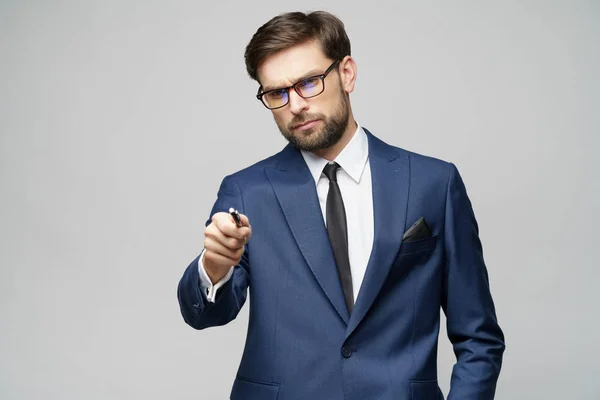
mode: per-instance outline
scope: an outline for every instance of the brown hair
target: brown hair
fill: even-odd
[[[274,53],[311,40],[318,40],[325,55],[332,60],[340,60],[347,55],[351,55],[351,48],[349,39],[345,31],[344,25],[340,19],[326,11],[315,11],[310,13],[292,12],[278,15],[267,22],[256,31],[246,48],[244,56],[248,75],[258,82],[257,69],[264,60]]]

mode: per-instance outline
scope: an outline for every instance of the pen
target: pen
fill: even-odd
[[[243,226],[239,215],[239,212],[233,208],[230,208],[229,211],[230,214],[233,218],[238,228]]]

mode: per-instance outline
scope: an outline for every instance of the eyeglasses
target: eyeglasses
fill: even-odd
[[[275,89],[260,93],[261,88],[256,96],[268,109],[277,109],[283,107],[289,103],[289,91],[293,88],[298,95],[303,98],[309,98],[317,96],[323,92],[325,88],[324,80],[329,73],[333,70],[339,62],[339,60],[335,60],[323,74],[318,75],[306,78],[303,79],[293,85],[288,87]]]

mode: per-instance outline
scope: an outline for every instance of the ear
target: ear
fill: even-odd
[[[340,62],[338,67],[341,80],[342,87],[346,93],[350,93],[354,90],[357,74],[357,69],[356,64],[354,60],[351,56],[345,56]]]

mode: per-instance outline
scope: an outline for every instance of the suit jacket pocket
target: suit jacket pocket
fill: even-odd
[[[444,398],[442,393],[438,385],[437,380],[433,381],[411,381],[410,384],[411,386],[412,400],[443,400]]]
[[[421,252],[430,251],[434,248],[437,242],[438,236],[437,234],[430,237],[414,241],[408,242],[402,242],[399,252],[399,256],[406,255],[404,254],[409,254]]]
[[[233,386],[230,398],[232,400],[277,400],[279,389],[279,385],[270,383],[259,382],[250,380],[244,378],[236,377]]]

